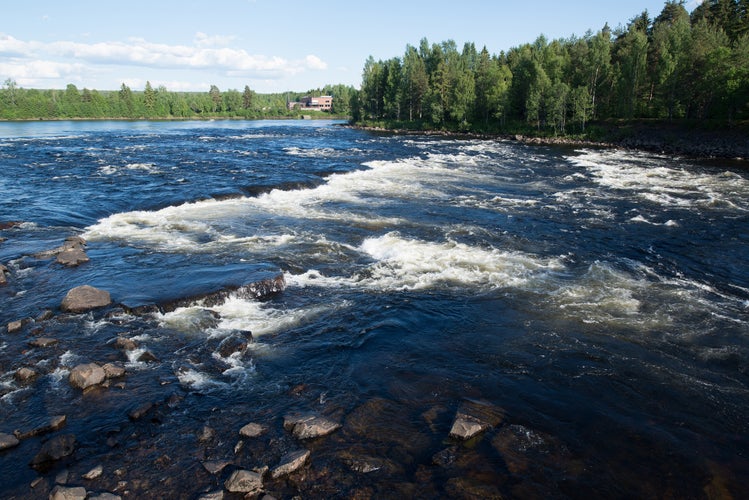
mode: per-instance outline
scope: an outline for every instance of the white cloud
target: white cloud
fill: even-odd
[[[63,79],[80,81],[80,77],[85,72],[85,65],[42,60],[33,60],[35,61],[15,62],[0,62],[0,75],[7,75],[21,85],[33,85],[39,83],[43,80],[58,79]]]
[[[194,39],[194,44],[198,47],[222,47],[230,45],[236,38],[235,36],[228,36],[216,35],[210,36],[201,32],[197,32]]]
[[[323,70],[327,69],[327,64],[318,57],[314,55],[307,55],[305,59],[307,67],[310,69],[319,70]]]

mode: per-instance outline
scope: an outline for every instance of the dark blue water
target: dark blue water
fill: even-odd
[[[0,238],[0,262],[8,267],[8,283],[0,288],[0,325],[53,310],[53,319],[29,321],[19,333],[0,333],[0,433],[34,428],[51,415],[65,414],[78,444],[74,455],[41,472],[27,465],[50,435],[33,437],[0,454],[0,497],[46,498],[60,470],[68,470],[68,485],[130,497],[192,498],[219,489],[233,469],[275,466],[283,453],[303,446],[312,452],[306,468],[284,479],[266,479],[265,490],[277,497],[342,498],[656,497],[707,498],[749,496],[749,180],[745,164],[695,161],[628,151],[534,147],[508,142],[372,134],[319,121],[209,122],[75,122],[0,124]],[[448,438],[454,416],[467,401],[480,401],[505,414],[503,422],[465,444]],[[69,369],[82,362],[120,363],[128,372],[116,385],[83,394],[68,385]],[[283,415],[296,411],[321,413],[343,425],[328,437],[298,444],[283,427]],[[86,283],[110,291],[114,306],[81,315],[62,315],[59,302],[70,288]],[[261,301],[232,295],[210,306],[199,297],[278,275],[285,276],[285,292]],[[75,234],[85,238],[90,262],[69,269],[42,255]],[[250,330],[254,339],[245,352],[222,356],[219,344]],[[269,431],[255,440],[242,440],[237,431],[248,422],[261,422]],[[214,476],[203,468],[205,460],[228,460],[232,464]],[[59,340],[53,347],[31,348],[28,342],[39,335]],[[24,366],[39,373],[31,382],[19,382],[13,375]],[[147,403],[154,405],[145,418],[131,420],[127,413]],[[138,349],[128,352],[114,345],[118,336],[134,340]],[[135,315],[129,310],[159,304],[161,311]],[[80,476],[102,464],[102,476],[90,481]],[[190,296],[177,310],[163,305]]]

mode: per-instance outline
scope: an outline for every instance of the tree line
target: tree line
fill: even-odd
[[[690,14],[684,6],[684,1],[668,0],[657,18],[651,19],[645,10],[626,25],[613,30],[606,25],[597,34],[590,31],[583,36],[549,41],[542,35],[534,41],[495,55],[468,42],[460,51],[453,40],[431,45],[423,38],[418,47],[407,45],[404,56],[375,61],[370,55],[364,65],[361,89],[354,97],[351,109],[354,121],[457,130],[497,131],[519,127],[532,128],[541,133],[561,134],[584,131],[590,120],[712,120],[730,122],[749,119],[749,0],[706,0]]]
[[[297,116],[301,111],[288,110],[287,102],[296,100],[305,95],[334,95],[332,114],[340,116],[349,116],[349,105],[354,87],[342,85],[330,85],[304,93],[292,92],[269,94],[258,94],[245,85],[243,92],[236,90],[221,91],[216,85],[211,85],[207,92],[172,92],[161,86],[154,88],[148,81],[142,91],[135,91],[123,83],[118,91],[79,90],[74,84],[68,84],[65,90],[50,89],[46,90],[20,88],[13,79],[6,79],[0,90],[0,120],[89,118],[94,119],[114,118],[133,119],[178,119],[215,117],[220,118],[255,118]]]

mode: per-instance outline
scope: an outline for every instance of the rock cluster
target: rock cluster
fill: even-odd
[[[35,256],[36,258],[43,259],[55,258],[58,263],[68,267],[75,267],[83,263],[91,261],[85,252],[86,241],[81,236],[69,236],[61,246],[54,249],[38,253]]]

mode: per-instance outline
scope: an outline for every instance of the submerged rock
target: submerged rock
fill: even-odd
[[[106,373],[102,367],[95,363],[90,363],[86,364],[82,364],[75,367],[70,371],[69,379],[71,386],[83,390],[100,384],[106,379]]]
[[[221,357],[226,358],[230,357],[233,353],[239,353],[244,354],[252,337],[249,333],[249,340],[245,335],[239,334],[232,334],[221,341],[217,349],[217,352]]]
[[[109,292],[88,285],[84,285],[71,289],[66,295],[61,304],[61,309],[65,312],[79,313],[106,306],[111,304],[111,297]]]
[[[278,466],[272,470],[271,475],[274,479],[291,473],[302,467],[310,456],[310,450],[296,450],[298,451],[293,451],[286,454],[281,458]]]
[[[468,440],[489,429],[497,426],[504,420],[504,410],[487,402],[471,400],[462,404],[458,410],[449,434],[449,437],[464,440]]]
[[[67,457],[74,453],[76,445],[76,439],[74,435],[69,434],[54,437],[43,444],[39,452],[35,455],[30,464],[34,468],[42,468],[51,463]]]
[[[67,415],[57,415],[49,418],[46,423],[26,432],[14,431],[14,435],[21,440],[59,430],[67,424]]]
[[[28,342],[29,346],[34,347],[40,348],[44,348],[56,345],[59,341],[56,339],[48,337],[38,337]]]
[[[342,426],[340,424],[322,416],[306,414],[308,415],[288,415],[284,417],[284,429],[291,431],[295,438],[303,440],[321,437],[330,434]]]
[[[243,299],[264,300],[283,291],[286,285],[284,276],[280,274],[272,278],[263,279],[246,285],[230,287],[213,292],[177,299],[160,305],[163,312],[172,312],[181,307],[189,307],[194,305],[199,302],[203,307],[213,307],[224,303],[231,295]]]
[[[236,470],[225,483],[226,490],[233,493],[258,493],[263,489],[262,475],[256,472],[245,470]]]

